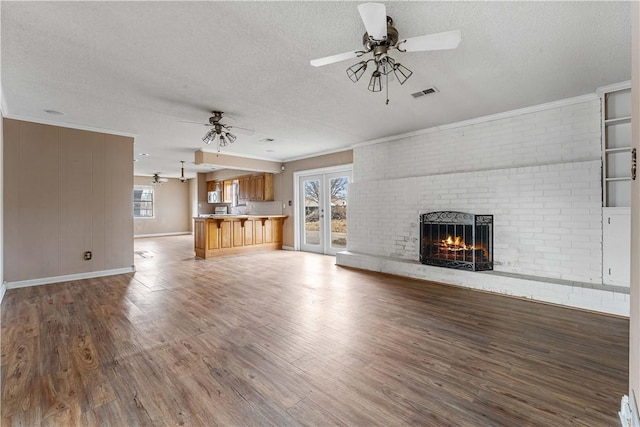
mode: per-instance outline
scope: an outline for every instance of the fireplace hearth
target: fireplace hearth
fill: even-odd
[[[440,211],[422,214],[420,218],[420,261],[424,264],[473,271],[493,270],[493,215],[476,215],[468,213],[448,211]]]

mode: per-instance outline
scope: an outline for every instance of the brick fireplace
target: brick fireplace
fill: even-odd
[[[624,315],[629,312],[629,294],[595,288],[602,285],[602,160],[600,99],[595,95],[511,112],[480,121],[465,122],[354,148],[354,179],[349,188],[349,222],[347,251],[337,254],[337,264],[352,267],[517,296],[569,306]],[[475,214],[493,213],[492,270],[483,273],[425,265],[421,261],[421,214],[433,211],[469,212]]]
[[[475,215],[468,213],[449,211],[439,211],[422,214],[420,222],[420,261],[424,264],[473,271],[493,270],[493,215]]]

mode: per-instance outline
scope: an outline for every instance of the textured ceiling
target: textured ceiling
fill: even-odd
[[[253,136],[238,135],[238,141],[223,150],[228,154],[282,161],[340,149],[356,143],[594,92],[597,87],[631,79],[631,39],[630,4],[626,2],[385,2],[387,10],[402,38],[459,29],[463,39],[456,50],[391,54],[415,73],[402,87],[395,81],[389,84],[390,105],[385,105],[385,92],[373,94],[367,90],[367,76],[354,85],[344,72],[355,60],[314,68],[308,60],[359,49],[364,28],[353,2],[2,2],[1,52],[3,104],[7,117],[101,129],[135,136],[135,153],[149,153],[135,164],[136,175],[161,172],[163,176],[179,176],[179,160],[187,160],[187,175],[203,169],[192,164],[194,151],[206,147],[201,140],[207,127],[179,122],[183,120],[205,122],[214,108],[233,116],[226,123],[256,130]],[[435,85],[441,92],[415,99],[409,94]],[[64,116],[48,116],[46,109],[64,112]],[[260,143],[264,138],[274,138],[273,143]]]

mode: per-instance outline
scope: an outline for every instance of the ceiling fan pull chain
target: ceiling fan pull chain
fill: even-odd
[[[389,74],[387,72],[386,77],[386,100],[385,105],[388,105],[389,103],[389,99],[388,92],[389,86],[388,82],[389,78]]]

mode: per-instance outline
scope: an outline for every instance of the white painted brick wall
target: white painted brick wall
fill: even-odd
[[[356,148],[354,152],[354,181],[361,182],[416,176],[423,176],[455,172],[486,170],[600,159],[601,155],[600,134],[600,102],[595,100],[468,126],[439,131],[379,144]]]
[[[370,255],[418,261],[419,215],[428,211],[450,210],[494,215],[494,270],[534,276],[602,284],[601,179],[600,108],[598,100],[585,102],[483,123],[415,136],[401,140],[355,148],[354,153],[354,182],[349,189],[348,250]]]

